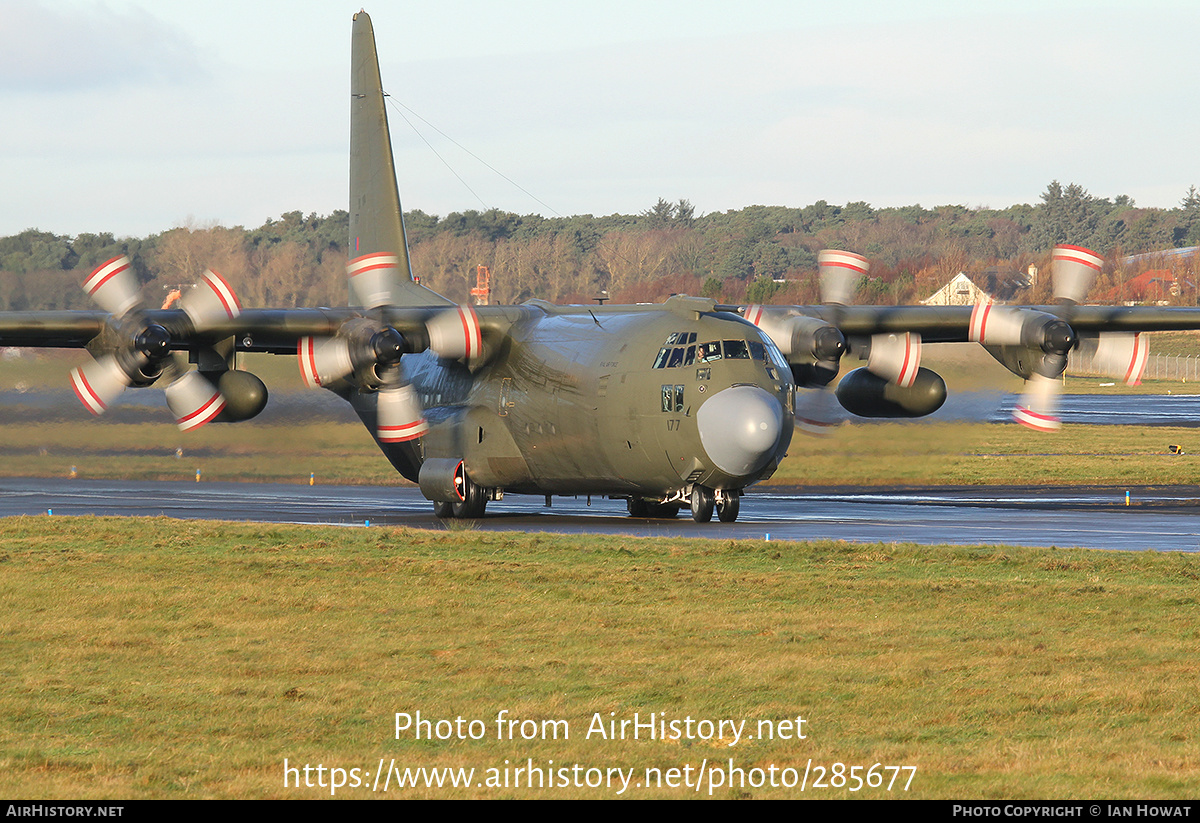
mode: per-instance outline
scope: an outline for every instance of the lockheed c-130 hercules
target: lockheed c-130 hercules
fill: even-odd
[[[835,398],[854,414],[871,417],[919,417],[939,409],[947,393],[941,377],[919,365],[921,343],[976,341],[1028,384],[1015,419],[1036,429],[1054,430],[1057,384],[1071,351],[1089,346],[1116,376],[1137,383],[1147,355],[1140,332],[1200,328],[1200,310],[1085,306],[1081,302],[1102,259],[1086,249],[1060,245],[1054,253],[1057,304],[1037,307],[848,306],[855,283],[868,270],[865,258],[847,251],[820,254],[822,306],[733,306],[681,295],[653,305],[559,306],[536,300],[517,306],[459,306],[414,281],[409,262],[372,26],[366,12],[354,16],[352,35],[349,307],[340,309],[242,309],[228,283],[211,271],[182,299],[180,309],[146,310],[126,257],[104,263],[84,283],[101,311],[0,313],[0,346],[87,347],[94,359],[71,373],[71,383],[88,409],[100,414],[127,387],[166,383],[167,401],[181,428],[253,418],[267,404],[267,389],[257,377],[237,367],[241,351],[297,355],[305,382],[337,393],[352,405],[398,473],[419,485],[440,517],[480,517],[487,503],[508,494],[601,495],[625,499],[633,516],[674,516],[687,505],[696,521],[737,519],[744,488],[770,477],[790,446],[794,427],[819,427],[830,384],[847,356],[865,364],[840,381]]]

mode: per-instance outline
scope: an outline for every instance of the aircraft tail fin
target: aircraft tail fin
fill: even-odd
[[[391,303],[400,306],[448,305],[452,302],[413,281],[393,158],[373,28],[370,18],[363,10],[354,15],[351,64],[350,207],[350,238],[349,255],[352,260],[369,254],[388,253],[398,255],[399,269],[395,284],[390,284]]]

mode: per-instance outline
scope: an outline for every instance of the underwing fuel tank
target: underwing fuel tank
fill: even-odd
[[[858,416],[877,418],[912,418],[926,416],[938,410],[943,404],[947,395],[945,382],[937,373],[925,368],[920,368],[912,385],[906,388],[890,382],[872,373],[865,367],[853,370],[843,378],[836,389],[836,396],[841,405],[848,411]]]

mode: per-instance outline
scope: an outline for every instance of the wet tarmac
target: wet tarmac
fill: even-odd
[[[694,524],[685,508],[677,520],[637,520],[627,517],[623,500],[556,498],[549,509],[540,497],[511,496],[492,505],[475,528],[569,533],[596,532],[650,536],[727,537],[798,540],[824,538],[869,542],[1083,546],[1098,549],[1200,551],[1200,488],[1132,488],[1128,507],[1124,489],[1097,488],[989,487],[918,489],[803,489],[760,486],[747,491],[737,524]],[[0,479],[0,516],[104,514],[278,522],[446,527],[432,516],[431,506],[414,488],[171,482],[135,482],[50,479]],[[1200,395],[1063,395],[1061,413],[1065,423],[1200,426]],[[327,420],[356,421],[347,404],[325,392],[275,393],[262,419],[268,422]],[[928,420],[1009,421],[1017,395],[983,391],[953,393],[943,409]],[[0,392],[0,415],[28,421],[29,403],[42,404],[33,412],[39,419],[87,417],[71,392]],[[113,421],[161,420],[166,411],[159,392],[126,392],[121,405],[106,416]]]
[[[814,489],[763,487],[747,491],[738,523],[694,523],[685,508],[677,519],[634,519],[626,516],[624,500],[556,498],[548,509],[542,498],[510,495],[489,505],[486,516],[469,524],[468,528],[563,533],[602,533],[660,537],[765,538],[776,540],[836,539],[859,542],[1081,547],[1120,550],[1200,551],[1200,487],[1131,487],[1128,506],[1124,489],[1049,487],[951,487],[932,489]],[[142,482],[0,478],[0,515],[70,516],[88,514],[289,523],[446,528],[415,488],[190,482]]]

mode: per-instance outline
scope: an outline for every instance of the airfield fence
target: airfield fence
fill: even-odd
[[[1150,354],[1147,359],[1147,363],[1143,379],[1163,380],[1200,381],[1200,355],[1180,355]],[[1070,357],[1067,375],[1086,376],[1107,376],[1096,364],[1094,356],[1080,356],[1076,353]]]

